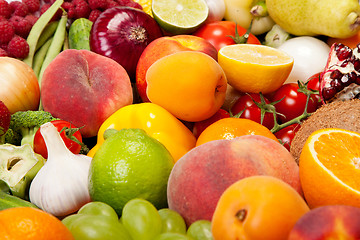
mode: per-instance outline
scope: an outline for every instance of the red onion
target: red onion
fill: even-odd
[[[107,9],[97,18],[92,27],[90,35],[90,46],[91,50],[97,53],[110,58],[116,61],[124,67],[131,78],[134,79],[136,70],[136,66],[141,54],[147,45],[152,41],[162,36],[163,36],[162,30],[154,19],[143,11],[130,7],[120,6]]]

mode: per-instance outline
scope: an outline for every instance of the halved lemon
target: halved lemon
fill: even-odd
[[[163,29],[167,32],[173,34],[188,34],[193,32],[204,23],[208,16],[209,9],[205,0],[152,0],[152,11],[154,18]]]
[[[222,47],[218,53],[218,62],[223,69],[227,77],[229,84],[238,91],[252,93],[257,93],[261,92],[264,94],[272,92],[279,88],[286,80],[292,69],[294,61],[293,57],[282,51],[265,45],[247,44],[235,44]]]
[[[328,128],[314,131],[307,139],[301,153],[299,163],[299,170],[301,183],[306,201],[311,208],[326,205],[339,204],[352,205],[360,208],[360,133],[338,128]]]

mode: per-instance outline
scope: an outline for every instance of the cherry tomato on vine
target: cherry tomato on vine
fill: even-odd
[[[322,73],[321,72],[313,75],[306,81],[308,81],[307,88],[311,90],[319,91],[320,87],[320,77]],[[319,94],[314,94],[314,96],[317,100],[318,102],[318,106],[316,107],[320,107],[322,105],[321,98]]]
[[[41,134],[40,129],[38,129],[34,137],[34,152],[35,152],[42,155],[46,160],[48,156],[46,145],[42,135]],[[73,140],[72,140],[66,135],[66,131],[62,131],[60,135],[68,149],[75,154],[79,153],[81,149],[81,145]],[[50,122],[57,128],[58,132],[60,132],[64,127],[69,129],[70,128],[74,130],[76,127],[69,122],[62,120],[55,120]],[[81,143],[82,143],[82,136],[79,130],[77,130],[71,135],[74,137]]]
[[[301,92],[298,92],[299,87],[297,83],[286,83],[276,90],[273,96],[272,101],[277,101],[282,100],[275,104],[276,112],[282,114],[278,117],[281,122],[286,122],[291,120],[299,116],[304,112],[306,104],[306,100],[307,98],[305,94]],[[309,113],[313,112],[317,109],[318,105],[318,99],[312,94],[308,103],[307,112]]]
[[[215,21],[217,22],[208,23],[201,26],[198,30],[193,33],[193,35],[204,38],[214,45],[217,50],[224,46],[231,45],[235,44],[235,41],[229,36],[235,36],[235,26],[236,26],[235,22],[229,21]],[[258,38],[253,34],[249,34],[247,42],[242,43],[257,44],[261,44]],[[237,26],[238,35],[241,36],[245,34],[248,30],[238,25]]]
[[[243,111],[241,115],[238,117],[249,119],[261,124],[269,129],[273,128],[274,124],[274,118],[273,113],[269,112],[264,112],[264,113],[262,121],[261,120],[261,108],[260,108],[253,102],[261,103],[261,99],[260,94],[256,93],[248,93],[250,94],[245,94],[238,98],[236,102],[232,105],[231,112],[234,115],[236,115],[242,111]],[[266,104],[270,104],[270,101],[266,98],[264,96],[264,100]]]
[[[290,146],[293,139],[297,131],[300,129],[301,125],[296,123],[291,125],[290,125],[274,133],[274,134],[281,142],[285,148],[289,151],[290,151]]]

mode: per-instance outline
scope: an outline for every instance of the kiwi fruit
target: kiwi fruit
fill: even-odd
[[[315,131],[320,129],[329,128],[339,128],[353,131],[360,132],[360,99],[351,99],[353,100],[341,101],[336,101],[326,104],[322,106],[318,109],[307,119],[303,122],[300,128],[294,137],[291,144],[290,148],[290,152],[298,163],[302,149],[308,137]]]

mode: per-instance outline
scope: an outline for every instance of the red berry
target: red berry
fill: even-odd
[[[7,48],[7,53],[8,51],[9,56],[16,58],[23,59],[28,56],[29,52],[29,46],[26,40],[23,38],[19,36],[15,35],[10,41]]]
[[[7,57],[8,55],[6,51],[4,49],[0,48],[0,57]]]
[[[12,9],[13,12],[12,15],[20,16],[24,17],[29,13],[29,9],[28,8],[24,3],[18,1],[14,1],[10,3],[10,5]]]
[[[7,19],[11,16],[12,12],[12,10],[8,2],[4,0],[0,0],[0,15],[5,17]]]
[[[114,0],[119,4],[117,5],[124,6],[125,6],[137,8],[141,10],[143,9],[141,5],[138,3],[132,0]]]
[[[93,22],[95,22],[95,21],[99,16],[102,12],[100,10],[96,9],[94,10],[92,10],[90,14],[88,19]]]
[[[15,30],[15,34],[16,34],[24,38],[28,38],[27,37],[32,27],[31,23],[23,17],[17,16],[12,16],[9,20],[12,25],[14,26]]]
[[[4,135],[9,128],[11,118],[11,114],[9,110],[5,104],[1,101],[0,102],[0,136]]]
[[[32,26],[35,24],[38,19],[38,17],[34,15],[30,14],[25,17],[25,18],[31,25]]]
[[[92,10],[98,9],[105,10],[107,7],[107,0],[88,0],[89,5]]]
[[[15,31],[14,27],[10,22],[6,21],[1,21],[0,24],[0,43],[8,43],[13,37],[15,33]]]
[[[22,0],[28,8],[28,9],[30,13],[34,13],[38,11],[40,8],[40,1],[38,0]]]
[[[77,18],[88,18],[90,14],[91,10],[88,4],[88,3],[83,0],[74,0],[73,3],[75,5],[76,17]]]
[[[107,10],[109,8],[115,7],[120,5],[115,1],[113,0],[107,0],[107,8],[106,6]]]
[[[60,6],[66,11],[67,11],[71,8],[73,7],[73,3],[71,2],[65,2]]]

